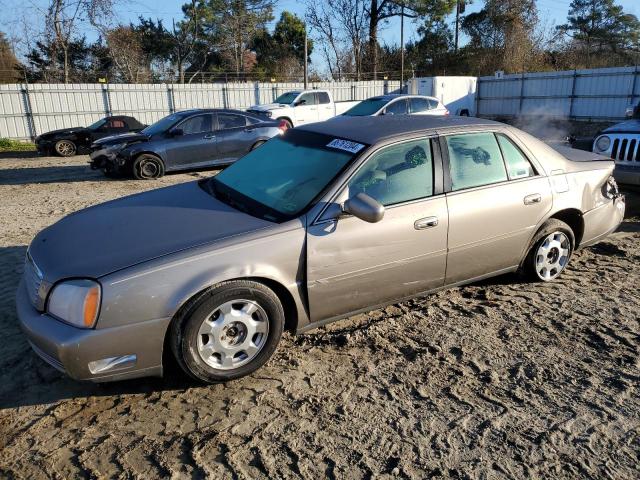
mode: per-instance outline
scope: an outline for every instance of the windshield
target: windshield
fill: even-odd
[[[90,130],[96,130],[98,129],[106,123],[106,119],[101,119],[99,120],[87,127]]]
[[[185,116],[184,115],[178,114],[172,114],[167,116],[148,126],[142,130],[142,133],[149,136],[165,132],[169,129]]]
[[[288,92],[281,95],[275,99],[274,103],[287,104],[291,104],[296,99],[300,92]]]
[[[365,145],[311,132],[289,130],[284,136],[273,138],[262,146],[243,157],[208,182],[208,190],[219,199],[233,207],[257,217],[272,221],[281,222],[298,216],[318,197],[330,183],[347,165],[354,156],[363,149]]]
[[[375,97],[363,101],[346,111],[343,115],[350,116],[368,116],[374,114],[388,103],[388,100],[384,99],[380,97]]]

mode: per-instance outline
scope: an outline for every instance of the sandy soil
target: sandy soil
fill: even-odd
[[[252,377],[224,385],[202,387],[187,382],[174,373],[167,378],[99,385],[74,382],[45,364],[31,352],[17,324],[13,301],[27,244],[40,229],[75,210],[124,195],[213,173],[171,175],[158,182],[111,181],[85,167],[86,158],[4,158],[0,163],[0,477],[15,478],[301,478],[538,478],[638,478],[640,474],[639,323],[640,301],[640,219],[629,217],[616,233],[601,244],[577,253],[563,279],[551,284],[528,284],[513,275],[376,310],[299,337],[286,336],[272,361]]]

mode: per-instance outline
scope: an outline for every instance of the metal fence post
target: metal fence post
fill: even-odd
[[[637,83],[638,69],[638,68],[637,64],[634,68],[632,85],[631,88],[630,97],[629,101],[630,105],[633,105],[633,101],[636,96],[635,92]]]
[[[106,83],[101,85],[103,100],[104,108],[105,112],[105,116],[110,116],[112,115],[112,111],[110,93],[108,87],[108,83]]]
[[[521,117],[523,109],[524,94],[524,90],[525,74],[523,71],[521,74],[520,90],[519,103],[518,113]]]
[[[30,135],[31,140],[35,140],[37,134],[33,112],[29,93],[28,84],[24,84],[24,86],[21,90],[27,123],[27,125]]]
[[[576,84],[577,75],[577,71],[575,68],[572,75],[572,83],[571,94],[569,98],[570,99],[568,117],[570,120],[573,116],[573,111],[575,94]]]
[[[226,82],[222,87],[223,107],[224,108],[226,109],[229,108],[228,105],[228,96],[227,98],[228,92],[228,85]]]
[[[173,88],[171,84],[167,84],[167,95],[169,114],[173,114],[175,111],[175,103],[174,92]]]

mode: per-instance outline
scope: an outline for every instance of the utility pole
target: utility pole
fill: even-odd
[[[459,43],[459,30],[460,14],[465,12],[466,0],[457,0],[456,5],[456,10],[455,33],[455,52],[458,53]]]
[[[305,22],[304,46],[304,89],[307,90],[308,86],[308,51],[307,42],[308,44],[307,35],[307,27]]]
[[[401,6],[401,30],[400,34],[401,50],[401,80],[400,85],[401,93],[403,93],[404,87],[404,3]]]

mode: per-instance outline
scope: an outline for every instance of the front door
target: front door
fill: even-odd
[[[167,139],[166,143],[166,164],[167,170],[186,168],[194,168],[211,163],[216,157],[216,138],[213,128],[212,115],[208,113],[193,116],[186,119],[173,128],[183,131],[181,135],[177,135]]]
[[[318,121],[322,121],[326,120],[335,116],[335,105],[331,101],[329,94],[326,92],[321,91],[316,93],[318,108]]]
[[[451,191],[447,195],[449,211],[449,249],[446,280],[447,284],[471,279],[514,267],[518,265],[536,226],[552,206],[552,194],[548,178],[538,175],[530,161],[511,139],[503,133],[483,132],[445,136],[450,167]]]
[[[295,114],[297,125],[318,122],[319,118],[317,100],[316,96],[314,92],[309,92],[301,95],[296,102]]]
[[[309,227],[307,235],[307,283],[311,317],[314,322],[442,286],[445,277],[448,221],[446,201],[439,184],[434,190],[434,163],[439,162],[439,156],[433,157],[431,139],[421,138],[384,147],[372,154],[350,180],[336,201],[340,203],[362,191],[385,205],[384,219],[377,223],[367,223],[355,217],[328,215]]]

